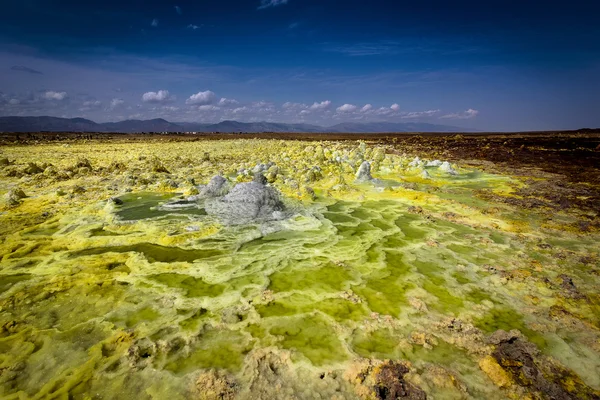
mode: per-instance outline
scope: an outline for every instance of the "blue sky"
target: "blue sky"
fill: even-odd
[[[329,125],[349,121],[364,122],[371,121],[426,122],[487,130],[573,129],[583,127],[600,127],[600,2],[576,1],[565,3],[513,1],[443,1],[415,2],[372,0],[274,0],[78,1],[22,0],[3,3],[0,24],[0,115],[45,115],[88,118],[99,122],[129,119],[164,118],[171,121],[217,122],[221,120],[295,122]]]

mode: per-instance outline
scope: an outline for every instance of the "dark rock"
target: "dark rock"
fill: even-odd
[[[423,208],[419,206],[409,206],[407,210],[409,213],[416,214],[423,214],[424,212]]]
[[[572,278],[564,274],[558,275],[562,282],[560,286],[563,290],[564,295],[569,298],[576,299],[584,299],[586,296],[579,292],[578,288],[576,286],[573,282]]]
[[[407,382],[404,377],[409,371],[408,367],[404,364],[391,361],[386,361],[380,368],[376,378],[376,384],[374,388],[375,395],[377,399],[386,400],[407,399],[422,400],[427,398],[426,393],[418,387]]]
[[[135,343],[128,349],[127,356],[129,362],[129,366],[135,369],[142,369],[150,365],[157,351],[156,345],[150,340],[146,338],[142,338],[135,341]]]
[[[509,333],[503,331],[494,333],[489,340],[497,343],[496,348],[492,354],[498,363],[511,377],[517,384],[540,393],[543,398],[558,400],[591,399],[598,399],[598,393],[586,386],[580,378],[571,371],[560,365],[554,360],[540,356],[536,347],[520,335],[513,332]]]
[[[522,334],[517,330],[514,329],[508,332],[501,329],[496,331],[491,335],[487,338],[486,342],[490,344],[497,345],[502,343],[507,342],[513,341],[519,338],[522,338]]]

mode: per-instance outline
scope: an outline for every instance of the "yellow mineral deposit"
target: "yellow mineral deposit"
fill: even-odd
[[[401,156],[390,147],[358,142],[316,142],[252,140],[80,143],[2,147],[0,155],[0,194],[3,202],[0,217],[0,397],[4,399],[152,399],[401,398],[496,399],[554,394],[557,398],[597,398],[600,380],[598,232],[578,233],[566,229],[575,219],[567,213],[558,213],[550,227],[540,213],[474,196],[474,190],[485,189],[496,196],[510,197],[526,178],[496,175],[415,155]],[[208,183],[215,174],[224,177],[224,196],[209,196]]]

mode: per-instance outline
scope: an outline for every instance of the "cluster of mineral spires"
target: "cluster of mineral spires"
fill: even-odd
[[[555,399],[598,398],[600,385],[597,232],[582,236],[566,230],[573,217],[557,213],[553,227],[543,223],[543,216],[479,198],[475,191],[485,190],[506,198],[523,183],[519,178],[491,174],[434,159],[436,155],[406,155],[393,146],[335,142],[312,143],[257,140],[232,141],[77,144],[0,148],[0,193],[4,200],[0,221],[0,397],[9,399],[42,398],[296,399],[550,398]]]

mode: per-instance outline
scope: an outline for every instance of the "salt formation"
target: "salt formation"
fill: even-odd
[[[440,167],[443,163],[439,160],[433,160],[435,161],[430,161],[425,164],[426,167]]]
[[[284,206],[280,199],[277,191],[273,188],[266,185],[266,178],[261,174],[257,174],[252,182],[239,183],[226,195],[221,198],[216,198],[206,202],[206,210],[209,215],[214,215],[229,225],[238,225],[280,219],[284,217]]]
[[[458,175],[457,171],[454,169],[448,161],[444,161],[436,160],[424,162],[417,157],[408,165],[414,167],[428,167],[426,168],[437,167],[441,171],[445,172],[451,175]],[[423,171],[422,176],[424,178],[428,178],[430,174],[426,171]]]
[[[229,185],[227,179],[219,175],[215,175],[209,182],[206,186],[199,188],[199,194],[195,196],[190,196],[194,199],[188,198],[188,200],[195,200],[205,198],[209,198],[220,197],[226,195],[229,190]]]
[[[369,162],[364,160],[358,169],[358,170],[356,174],[356,181],[359,182],[370,182],[374,181],[374,179],[371,175],[371,166]]]
[[[268,165],[261,163],[262,164],[257,164],[252,170],[253,173],[255,174],[259,174],[266,171],[269,167]]]
[[[116,205],[123,205],[123,201],[119,198],[115,196],[109,198],[108,203]]]
[[[439,169],[444,172],[446,172],[451,175],[458,175],[457,171],[453,169],[449,162],[445,161],[440,165]]]
[[[422,166],[423,163],[417,155],[408,165],[410,167],[418,167]]]
[[[189,196],[185,199],[172,201],[161,205],[158,209],[167,210],[171,210],[195,208],[201,208],[201,204],[200,201],[206,199],[221,197],[228,193],[230,188],[229,183],[226,178],[225,178],[220,175],[214,175],[207,185],[200,185],[198,188],[197,194]]]

